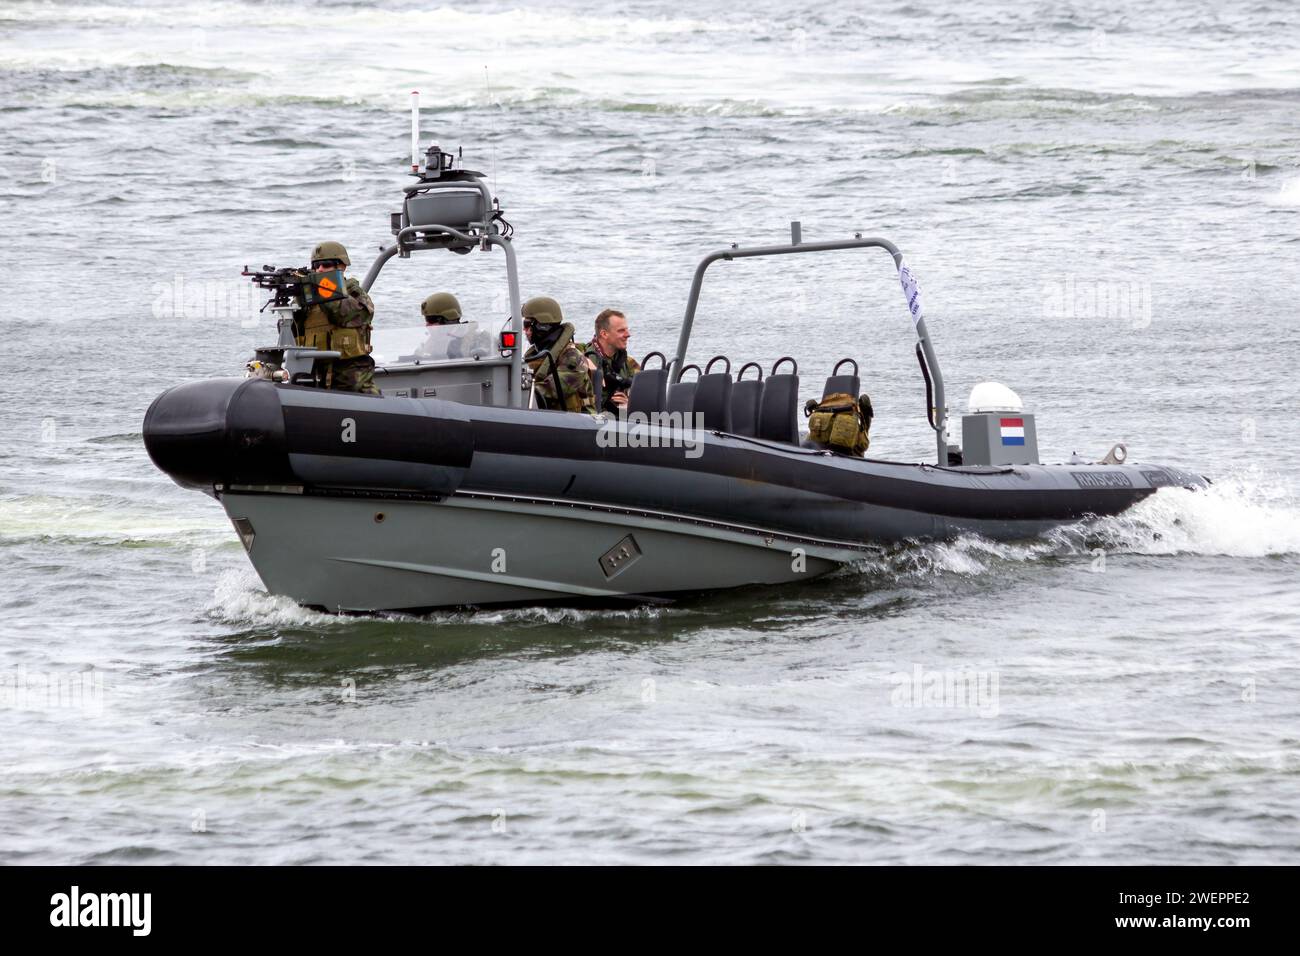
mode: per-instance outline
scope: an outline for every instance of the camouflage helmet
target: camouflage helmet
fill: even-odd
[[[350,260],[344,246],[340,243],[332,241],[324,241],[316,245],[312,250],[311,259],[313,264],[319,261],[337,260],[342,262],[344,266],[350,266]]]
[[[522,309],[522,315],[524,319],[531,319],[540,325],[554,325],[562,323],[564,320],[561,308],[554,298],[543,296],[538,296],[530,299],[525,303]]]
[[[421,304],[421,312],[426,320],[433,319],[443,322],[458,322],[462,317],[462,312],[459,302],[453,294],[446,292],[440,292],[429,295]]]

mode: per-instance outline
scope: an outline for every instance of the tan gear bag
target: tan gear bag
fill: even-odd
[[[827,396],[817,403],[809,402],[809,439],[834,451],[862,458],[869,446],[869,435],[870,420],[865,417],[860,402],[847,393],[835,393]]]

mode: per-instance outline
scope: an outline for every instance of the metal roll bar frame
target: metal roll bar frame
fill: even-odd
[[[495,245],[504,249],[510,302],[511,324],[515,337],[516,346],[512,351],[508,403],[511,407],[527,407],[527,399],[523,387],[523,327],[516,255],[511,240],[495,232],[490,232],[490,220],[486,223],[471,223],[472,227],[483,225],[484,231],[478,234],[467,233],[453,227],[437,224],[404,227],[399,231],[393,244],[383,248],[370,266],[362,282],[362,287],[368,292],[384,265],[396,254],[406,259],[412,251],[436,249],[451,250]],[[425,233],[437,233],[450,237],[450,242],[426,236],[423,242],[411,242],[414,237]],[[465,189],[466,182],[449,181],[447,185],[455,185]],[[485,184],[479,183],[485,196],[489,195]],[[407,186],[408,194],[416,187]]]
[[[941,467],[948,464],[946,437],[947,413],[943,379],[921,308],[919,292],[905,264],[901,251],[891,242],[882,238],[857,236],[850,240],[809,243],[802,242],[800,223],[791,222],[791,245],[743,248],[735,246],[708,254],[696,265],[675,357],[669,364],[671,382],[680,381],[704,277],[707,270],[714,262],[756,257],[802,253],[814,253],[867,248],[882,248],[891,255],[899,275],[913,320],[924,362],[933,385],[933,399],[927,411],[930,426],[936,432],[937,462]]]

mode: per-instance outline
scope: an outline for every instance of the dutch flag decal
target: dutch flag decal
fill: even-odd
[[[1023,418],[1000,418],[1001,443],[1005,446],[1012,445],[1024,446],[1025,440]]]

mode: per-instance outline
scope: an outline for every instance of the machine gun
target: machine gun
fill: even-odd
[[[266,264],[261,270],[250,270],[246,265],[241,274],[250,278],[254,285],[272,291],[272,298],[265,303],[260,311],[264,311],[269,306],[280,308],[295,306],[301,308],[338,300],[346,295],[344,272],[340,269],[314,273],[311,269],[286,267],[278,269]]]
[[[303,304],[302,293],[303,283],[309,274],[309,270],[298,268],[277,268],[265,264],[261,270],[251,270],[246,265],[241,274],[251,279],[255,286],[273,291],[272,296],[263,306],[261,311],[272,305],[279,307]]]
[[[278,316],[277,325],[280,337],[277,345],[257,349],[254,360],[247,364],[247,377],[307,385],[318,377],[314,365],[318,359],[338,359],[341,353],[296,344],[304,333],[299,323],[305,320],[305,308],[343,299],[347,294],[343,269],[315,272],[308,268],[277,268],[265,264],[261,270],[251,270],[246,265],[241,274],[249,278],[257,287],[271,290],[271,297],[262,307],[261,312],[270,307]]]

